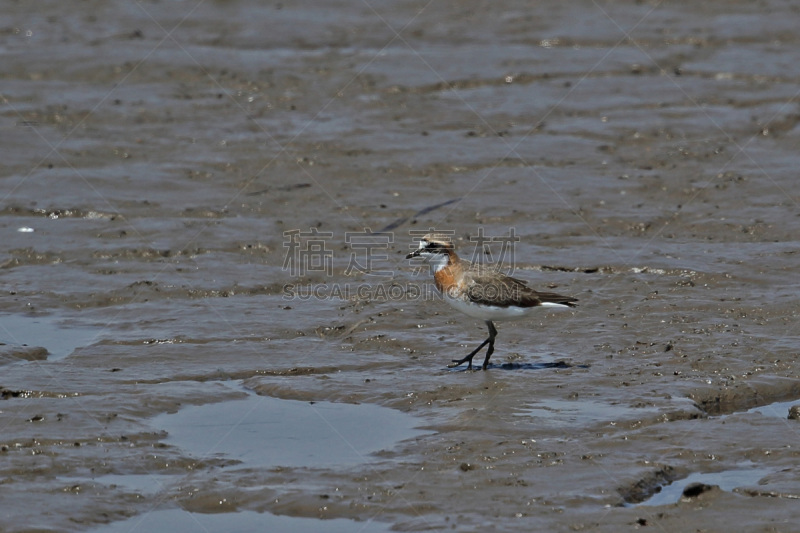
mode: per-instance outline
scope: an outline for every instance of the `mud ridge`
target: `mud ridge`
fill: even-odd
[[[735,413],[781,401],[788,401],[800,398],[800,380],[791,378],[771,377],[766,377],[759,379],[753,379],[719,389],[696,389],[688,393],[688,397],[694,401],[697,408],[710,416],[717,416]]]
[[[626,504],[636,504],[644,502],[655,494],[661,491],[662,487],[671,483],[681,477],[674,467],[668,466],[664,466],[656,470],[650,472],[630,485],[621,487],[617,489]]]

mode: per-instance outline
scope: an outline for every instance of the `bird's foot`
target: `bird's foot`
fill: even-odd
[[[471,358],[464,358],[466,359],[456,360],[452,360],[452,363],[447,365],[448,368],[455,368],[461,365],[466,362],[468,363],[468,366],[466,370],[468,371],[472,370],[472,362]]]

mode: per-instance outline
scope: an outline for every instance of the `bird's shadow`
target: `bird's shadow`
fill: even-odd
[[[489,364],[486,370],[505,370],[509,371],[526,370],[563,369],[575,368],[584,369],[589,368],[589,364],[571,364],[564,361],[555,361],[553,362],[531,363],[511,363]],[[462,372],[467,371],[466,365],[462,365],[458,367],[448,368],[451,371]],[[473,366],[473,371],[482,370],[481,366]]]

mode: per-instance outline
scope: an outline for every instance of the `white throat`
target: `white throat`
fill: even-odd
[[[445,253],[439,253],[435,254],[431,254],[426,258],[429,263],[433,272],[435,273],[440,271],[448,266],[450,262],[449,255]]]

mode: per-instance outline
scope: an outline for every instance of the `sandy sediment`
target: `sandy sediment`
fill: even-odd
[[[358,521],[329,523],[375,530],[617,531],[650,526],[662,530],[797,531],[799,490],[797,420],[787,417],[800,396],[797,292],[798,204],[797,14],[790,3],[726,4],[597,2],[406,4],[376,2],[309,5],[235,2],[100,3],[9,6],[0,25],[3,170],[0,180],[0,276],[4,296],[0,301],[0,530],[84,530],[174,509],[251,520],[253,513]],[[401,410],[421,429],[354,464],[256,465],[218,440],[204,454],[188,453],[157,420],[192,406],[231,405],[225,421],[246,419],[235,407],[250,394],[302,403],[322,416],[327,402]],[[504,264],[534,287],[579,297],[579,308],[501,324],[493,364],[486,373],[446,369],[485,337],[484,324],[458,315],[437,298],[427,271],[403,259],[416,238],[431,228],[449,231],[464,258],[498,259],[511,230],[519,239]],[[340,430],[323,415],[315,426],[357,447],[361,432],[380,432],[386,420],[365,410],[359,429]],[[284,423],[253,428],[252,445],[298,429]],[[657,506],[641,505],[667,487],[679,488],[675,501]],[[479,236],[490,237],[487,250],[474,246]]]

